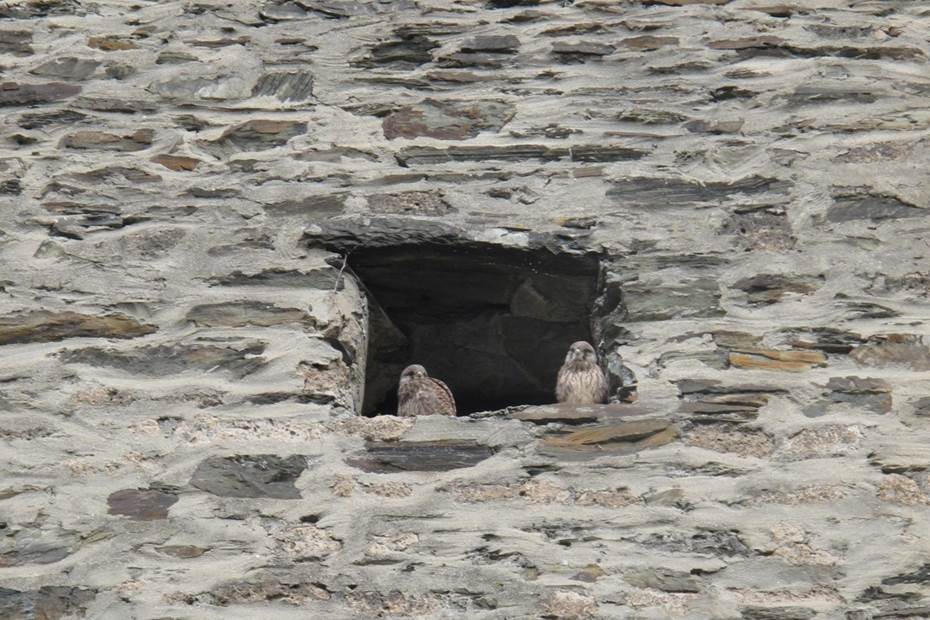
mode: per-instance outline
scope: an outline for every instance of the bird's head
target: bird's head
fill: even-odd
[[[592,345],[584,341],[577,341],[570,346],[565,359],[565,363],[576,363],[585,362],[597,364],[597,357],[596,352]]]
[[[402,372],[400,379],[401,383],[412,379],[425,378],[428,376],[426,369],[421,365],[416,364],[407,366]]]

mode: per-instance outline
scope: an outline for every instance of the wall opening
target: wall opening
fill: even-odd
[[[459,244],[416,244],[353,248],[346,261],[365,289],[369,303],[369,335],[363,415],[395,414],[397,382],[401,371],[407,364],[420,363],[434,376],[446,382],[455,395],[460,415],[520,404],[553,403],[556,374],[571,341],[592,340],[591,316],[598,290],[599,260],[595,254],[558,253],[546,248],[521,249],[471,242]]]

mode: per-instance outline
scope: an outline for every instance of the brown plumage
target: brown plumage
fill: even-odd
[[[564,362],[558,373],[556,388],[556,397],[558,402],[574,404],[590,404],[607,402],[608,386],[604,373],[598,365],[596,352],[590,343],[579,341],[572,344],[569,349]]]
[[[398,390],[398,416],[411,416],[436,414],[456,416],[456,407],[453,395],[445,383],[440,380],[428,376],[424,367],[420,365],[411,365],[402,370]]]

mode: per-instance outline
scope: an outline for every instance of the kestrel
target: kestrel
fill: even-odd
[[[455,416],[456,412],[455,400],[450,390],[443,381],[429,377],[424,367],[416,364],[406,367],[401,374],[398,390],[398,416],[408,416],[429,415],[433,414]]]
[[[608,395],[608,384],[605,376],[598,364],[597,355],[591,344],[583,341],[577,341],[570,346],[564,362],[558,373],[556,388],[556,398],[559,403],[586,404],[605,403]]]

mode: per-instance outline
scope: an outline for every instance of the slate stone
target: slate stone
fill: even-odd
[[[91,59],[72,57],[59,57],[46,62],[29,72],[33,74],[48,77],[63,79],[71,81],[81,81],[91,76],[102,63]]]
[[[826,366],[826,357],[821,351],[786,351],[759,349],[740,352],[731,352],[728,359],[730,364],[738,368],[796,372],[806,371],[815,366]]]
[[[263,205],[266,212],[269,216],[287,217],[300,217],[315,221],[322,221],[344,212],[347,194],[327,194],[325,195],[317,195]]]
[[[208,280],[211,286],[261,286],[333,290],[337,289],[338,271],[332,269],[292,270],[282,269],[267,269],[252,274],[235,271],[225,275],[212,278]],[[344,285],[341,279],[338,279],[338,290],[342,289]]]
[[[313,92],[313,76],[309,72],[299,71],[295,72],[279,72],[267,73],[261,76],[252,90],[252,96],[273,96],[283,102],[304,101],[311,99]]]
[[[619,42],[620,46],[642,51],[653,51],[667,46],[678,45],[680,40],[676,37],[666,36],[660,36],[644,35],[642,36],[637,36],[624,39]]]
[[[814,349],[833,354],[846,354],[852,351],[855,346],[863,344],[864,340],[861,335],[853,332],[831,327],[820,327],[800,330],[791,330],[792,338],[789,345],[797,348]]]
[[[628,321],[633,322],[663,320],[681,318],[722,316],[724,312],[720,305],[721,293],[717,279],[710,277],[679,278],[680,284],[670,285],[649,277],[645,277],[640,281],[635,281],[623,287],[625,307]]]
[[[914,402],[914,414],[918,416],[930,416],[930,397],[922,397]]]
[[[60,145],[66,148],[131,152],[147,149],[151,145],[155,135],[153,129],[139,129],[131,134],[121,135],[97,131],[79,131],[68,134],[61,140]]]
[[[193,171],[202,161],[196,158],[164,154],[152,158],[151,161],[160,165],[170,170],[177,171]]]
[[[227,129],[217,140],[205,144],[206,148],[219,154],[226,154],[242,151],[260,151],[282,146],[294,137],[306,133],[308,123],[297,121],[254,119]]]
[[[260,355],[266,347],[263,343],[248,343],[240,346],[225,346],[205,344],[169,344],[145,346],[127,350],[105,349],[94,347],[65,350],[59,356],[63,363],[77,363],[100,367],[112,367],[128,373],[150,376],[168,376],[191,371],[207,372],[224,371],[237,378],[242,378],[262,368],[267,361]]]
[[[116,230],[130,224],[132,220],[118,215],[106,213],[90,213],[84,216],[68,217],[63,217],[56,220],[50,227],[49,236],[54,237],[62,237],[72,239],[83,239],[92,233],[107,230]]]
[[[368,56],[354,64],[363,67],[386,67],[396,69],[413,69],[433,60],[432,51],[441,45],[423,34],[398,29],[395,33],[399,40],[395,41],[389,41],[373,46]]]
[[[889,334],[870,338],[867,343],[859,346],[852,350],[850,356],[858,365],[877,367],[899,366],[909,368],[916,371],[923,371],[930,370],[930,348],[919,335],[901,334]]]
[[[180,559],[191,559],[199,557],[210,550],[210,548],[200,547],[192,545],[163,545],[165,546],[155,547],[155,550],[165,555]]]
[[[787,183],[776,179],[758,176],[751,176],[729,182],[708,182],[700,183],[670,178],[631,177],[613,182],[606,196],[626,206],[642,206],[655,208],[685,206],[697,203],[719,203],[737,195],[750,196],[768,192],[785,192]]]
[[[36,129],[52,125],[56,125],[60,124],[66,126],[77,124],[87,118],[87,115],[71,110],[59,110],[61,111],[31,113],[27,113],[20,116],[17,124],[24,129]]]
[[[108,498],[109,514],[127,516],[133,520],[144,521],[162,520],[168,518],[168,511],[178,500],[177,494],[164,489],[125,489],[110,494]]]
[[[733,283],[732,288],[744,291],[747,295],[747,299],[750,305],[768,305],[779,302],[787,293],[808,294],[814,292],[817,288],[819,282],[822,282],[822,277],[800,276],[784,274],[760,274],[755,276],[741,279]]]
[[[741,617],[744,620],[809,620],[817,615],[816,611],[809,608],[797,606],[763,607],[765,606],[747,606],[742,608]]]
[[[830,413],[833,405],[838,404],[844,404],[878,414],[884,414],[890,412],[892,408],[892,386],[885,380],[852,376],[846,377],[833,377],[826,384],[826,400],[818,401],[804,408],[803,413],[809,417],[817,417]]]
[[[53,564],[73,554],[80,545],[80,540],[76,532],[62,529],[33,529],[21,529],[12,534],[8,533],[0,541],[0,568],[34,565]]]
[[[557,446],[570,447],[593,445],[603,445],[612,443],[627,442],[632,443],[668,429],[672,423],[667,419],[649,419],[617,423],[578,430],[565,435],[555,436],[547,439],[547,443]]]
[[[631,161],[640,159],[649,153],[643,150],[613,145],[575,145],[570,150],[570,161],[595,163],[600,162]]]
[[[407,442],[368,442],[364,452],[357,453],[346,459],[348,465],[371,473],[391,473],[411,471],[443,471],[471,467],[492,456],[494,452],[491,448],[472,441],[445,440],[441,441]]]
[[[199,305],[190,309],[186,316],[186,320],[199,326],[214,327],[229,327],[256,326],[267,327],[292,323],[311,323],[310,318],[305,311],[295,308],[280,307],[269,303],[253,301],[242,301]]]
[[[0,617],[9,620],[64,620],[68,618],[85,617],[87,609],[97,596],[97,589],[71,586],[42,586],[36,591],[21,591],[0,587]]]
[[[212,494],[224,497],[293,499],[300,499],[300,493],[294,484],[307,467],[307,457],[299,455],[284,457],[267,454],[241,455],[225,457],[211,456],[200,463],[193,474],[190,483],[194,487]]]
[[[577,42],[558,41],[552,45],[552,52],[564,60],[573,59],[581,61],[588,58],[596,58],[608,55],[614,52],[615,48],[611,45],[592,41],[588,42],[583,41]]]
[[[97,97],[78,97],[75,101],[75,106],[79,108],[103,112],[119,113],[126,114],[153,113],[158,110],[158,106],[154,103],[146,100],[112,97],[95,96]]]
[[[473,38],[465,42],[461,47],[461,51],[466,52],[480,52],[511,53],[515,52],[520,45],[519,39],[513,35],[482,35]]]
[[[687,572],[664,568],[640,568],[624,575],[624,580],[633,585],[640,588],[649,588],[674,593],[696,593],[701,591],[701,583],[699,578]]]
[[[930,563],[925,563],[913,571],[882,579],[882,585],[888,585],[911,584],[923,584],[930,583]]]
[[[131,338],[154,333],[157,327],[141,323],[130,317],[120,314],[90,315],[67,311],[63,312],[54,312],[42,310],[35,310],[0,316],[0,345],[23,343],[53,342],[76,337]]]
[[[39,84],[20,84],[13,82],[2,82],[0,86],[0,107],[13,106],[31,106],[39,104],[49,103],[69,98],[81,92],[81,86],[58,82]]]
[[[0,30],[0,52],[10,54],[17,56],[27,56],[32,55],[34,51],[31,45],[33,38],[33,33],[28,30]]]
[[[397,161],[403,166],[433,164],[449,162],[498,160],[499,161],[530,161],[534,160],[553,161],[565,158],[571,155],[568,148],[556,148],[540,145],[527,144],[523,145],[493,146],[459,146],[444,148],[422,146],[404,147],[395,154]]]
[[[401,108],[384,118],[382,125],[385,137],[389,139],[425,137],[447,140],[460,140],[477,136],[481,131],[497,132],[512,119],[516,111],[512,104],[493,101],[458,101],[446,100],[440,101],[428,99],[418,104]]]
[[[132,50],[139,48],[132,40],[116,35],[108,35],[106,36],[94,36],[88,37],[87,42],[88,47],[101,50],[107,52]]]
[[[636,416],[640,416],[653,411],[640,406],[625,404],[606,404],[578,405],[562,403],[555,404],[530,406],[510,414],[510,418],[542,425],[555,422],[567,424],[582,424],[595,422],[602,420]]]
[[[917,217],[924,217],[930,214],[930,210],[917,207],[903,202],[895,197],[863,193],[865,194],[840,194],[834,196],[833,205],[828,208],[826,218],[828,222],[840,223],[859,220],[881,220]]]

